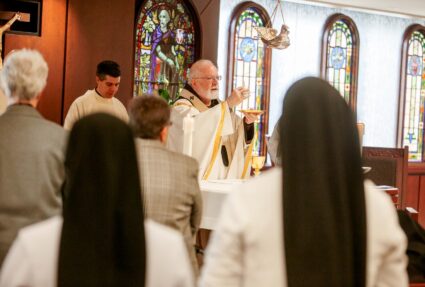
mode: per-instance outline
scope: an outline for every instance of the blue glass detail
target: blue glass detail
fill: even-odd
[[[240,55],[244,62],[251,62],[256,56],[257,47],[256,46],[256,42],[251,38],[250,38],[247,37],[242,39],[239,49]]]
[[[409,143],[413,143],[412,142],[414,138],[414,134],[412,133],[408,133],[408,137]]]
[[[340,69],[344,67],[345,67],[346,57],[345,53],[343,48],[339,47],[334,47],[331,52],[330,59],[330,66],[331,66],[336,69]]]

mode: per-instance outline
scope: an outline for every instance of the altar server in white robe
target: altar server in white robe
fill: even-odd
[[[214,64],[208,60],[199,60],[192,65],[188,82],[173,105],[171,120],[173,124],[169,131],[167,145],[172,151],[183,152],[186,147],[186,152],[193,156],[200,163],[200,179],[237,179],[249,177],[250,171],[250,163],[251,145],[254,135],[254,123],[258,117],[247,113],[243,119],[234,114],[233,108],[242,102],[249,91],[245,87],[236,88],[226,100],[222,102],[218,100],[218,92],[220,76]],[[193,128],[193,133],[185,137],[183,130],[183,119],[187,116],[194,120],[189,122],[189,128]],[[187,151],[187,145],[192,145],[191,151]]]
[[[87,90],[83,95],[76,98],[70,107],[64,121],[64,127],[66,130],[70,130],[76,121],[88,115],[99,112],[107,113],[116,117],[125,122],[129,121],[127,110],[120,100],[118,100],[115,96],[120,86],[121,72],[119,64],[113,61],[106,60],[99,63],[96,70],[96,88],[91,90]]]

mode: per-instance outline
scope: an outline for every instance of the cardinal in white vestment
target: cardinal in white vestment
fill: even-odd
[[[248,90],[242,87],[235,89],[225,101],[220,102],[217,96],[220,77],[214,64],[208,60],[199,60],[192,65],[188,83],[181,92],[180,96],[173,105],[171,117],[173,124],[170,128],[167,143],[169,149],[179,152],[183,152],[184,141],[183,118],[189,115],[193,120],[193,127],[191,156],[198,160],[200,167],[199,178],[204,180],[213,179],[241,179],[249,177],[251,161],[250,148],[254,135],[254,123],[258,117],[247,113],[243,119],[234,113],[233,108],[244,100]]]

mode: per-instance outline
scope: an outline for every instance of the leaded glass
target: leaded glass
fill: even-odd
[[[415,31],[409,40],[408,44],[407,59],[405,101],[405,107],[403,133],[403,146],[407,145],[409,148],[409,160],[414,161],[422,161],[424,129],[423,128],[424,116],[425,82],[425,73],[423,68],[425,59],[424,57],[425,41],[425,37],[421,32]]]
[[[239,87],[245,87],[249,89],[250,93],[249,97],[240,104],[236,110],[249,109],[264,110],[263,102],[264,92],[264,79],[265,45],[259,38],[258,34],[254,27],[264,27],[266,22],[253,6],[246,9],[242,12],[237,20],[234,38],[234,45],[235,45],[233,58],[234,60],[233,67],[233,89]],[[254,143],[253,151],[253,155],[260,155],[263,149],[265,128],[264,120],[262,119],[254,124],[257,134],[257,139]]]
[[[326,78],[332,86],[336,88],[348,103],[350,99],[351,89],[352,72],[353,54],[353,41],[352,32],[343,20],[336,20],[333,24],[328,37],[327,53],[326,74]]]
[[[144,93],[151,93],[156,89],[162,96],[174,99],[186,82],[188,70],[195,59],[195,29],[193,19],[184,1],[180,0],[169,0],[163,1],[148,0],[141,9],[137,19],[136,31],[134,96],[140,95]]]

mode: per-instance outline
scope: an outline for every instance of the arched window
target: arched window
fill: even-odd
[[[134,96],[140,95],[144,93],[151,93],[156,90],[161,95],[166,98],[175,99],[179,91],[185,85],[188,70],[191,65],[199,56],[200,39],[199,38],[199,26],[197,18],[193,8],[187,1],[179,0],[172,1],[156,0],[147,0],[142,4],[138,14],[136,26],[134,90]]]
[[[358,66],[359,44],[359,36],[356,26],[351,18],[342,14],[337,14],[330,17],[327,21],[325,25],[323,36],[322,58],[321,71],[322,77],[324,78],[339,91],[355,113],[356,109],[357,80]]]
[[[408,145],[409,149],[409,161],[423,161],[424,121],[425,87],[425,73],[424,69],[425,57],[425,27],[418,25],[413,25],[406,30],[403,43],[400,94],[399,126],[398,143],[402,146]]]
[[[265,155],[266,151],[265,140],[265,134],[268,129],[269,89],[271,62],[271,52],[260,39],[255,27],[262,27],[266,26],[270,19],[266,11],[260,6],[252,2],[247,2],[238,6],[233,14],[230,30],[230,50],[228,72],[227,95],[236,87],[244,87],[249,88],[250,92],[249,98],[236,108],[236,110],[247,109],[264,110],[265,112],[260,118],[260,120],[255,126],[257,137],[253,147],[253,155]]]

